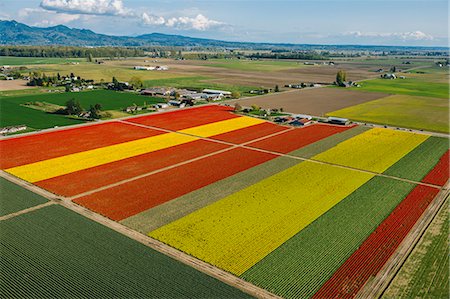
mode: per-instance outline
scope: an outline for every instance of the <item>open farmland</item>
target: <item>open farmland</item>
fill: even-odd
[[[392,95],[335,111],[327,113],[327,115],[347,118],[358,121],[375,123],[415,129],[421,129],[438,132],[449,133],[449,105],[448,98],[437,98],[403,95]]]
[[[149,248],[114,231],[60,206],[51,206],[0,222],[2,234],[1,245],[2,262],[0,267],[2,274],[0,285],[0,297],[5,298],[14,297],[31,298],[46,297],[96,297],[157,297],[163,295],[172,298],[188,297],[193,298],[245,298],[249,296],[202,273]],[[2,202],[14,199],[2,196]]]
[[[0,65],[23,65],[46,64],[60,64],[72,62],[78,62],[85,61],[85,59],[79,58],[69,58],[39,57],[22,57],[4,56],[0,56]]]
[[[164,100],[158,98],[146,97],[129,93],[121,93],[113,91],[103,90],[98,90],[94,91],[73,93],[43,93],[17,96],[0,97],[0,126],[3,127],[13,125],[26,125],[31,128],[38,129],[44,129],[56,126],[64,126],[82,123],[85,121],[69,118],[63,115],[47,113],[24,106],[28,102],[45,102],[63,106],[68,100],[73,99],[77,100],[83,108],[88,109],[91,105],[100,104],[103,111],[112,110],[120,110],[134,104],[138,105],[158,103]]]
[[[0,183],[1,195],[2,199],[0,203],[0,217],[6,215],[28,208],[30,208],[47,202],[46,199],[20,187],[9,181],[1,177],[0,178]]]
[[[278,108],[282,108],[286,111],[294,113],[301,113],[322,116],[332,111],[364,103],[387,96],[387,94],[379,93],[367,93],[354,90],[348,90],[336,88],[314,88],[297,91],[292,91],[253,98],[242,99],[234,102],[238,103],[242,106],[249,107],[253,105],[259,106],[265,109]]]
[[[0,141],[1,156],[0,165],[5,174],[52,193],[66,205],[73,205],[88,215],[96,215],[117,227],[126,226],[141,237],[157,243],[160,249],[169,248],[177,252],[184,262],[201,269],[213,269],[240,278],[272,293],[287,298],[300,298],[344,296],[354,297],[366,282],[386,264],[448,180],[448,139],[429,135],[381,128],[314,124],[299,128],[280,126],[261,119],[235,114],[229,106],[209,105],[137,117],[4,139]],[[57,207],[44,207],[35,214],[17,216],[6,221],[18,221]],[[147,263],[136,258],[132,263],[139,269]],[[130,263],[127,255],[116,267]],[[37,224],[35,235],[42,234]],[[91,267],[100,267],[101,259]],[[34,155],[36,148],[43,154]],[[69,246],[72,241],[63,239]],[[174,277],[180,274],[165,273]],[[85,231],[74,226],[73,230]],[[218,287],[217,292],[227,291]]]
[[[21,80],[0,80],[0,93],[1,91],[14,90],[20,90],[34,88],[26,85],[26,83],[29,81]]]

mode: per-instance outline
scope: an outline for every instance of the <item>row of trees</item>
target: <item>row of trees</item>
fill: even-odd
[[[78,58],[101,57],[141,57],[145,55],[144,49],[138,48],[108,47],[98,47],[94,48],[78,47],[52,46],[0,46],[0,56],[32,57],[45,57],[68,58]]]
[[[64,109],[58,110],[56,113],[68,115],[79,115],[85,112],[79,101],[78,101],[73,98],[66,102],[66,108]],[[90,107],[87,111],[88,117],[92,119],[100,119],[102,116],[101,112],[102,106],[97,103],[93,105],[90,105]]]

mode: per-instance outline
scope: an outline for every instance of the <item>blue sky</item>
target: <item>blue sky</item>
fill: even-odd
[[[449,9],[447,0],[322,0],[280,0],[276,1],[262,0],[257,1],[249,0],[216,0],[202,1],[179,0],[0,0],[0,19],[13,19],[31,25],[44,27],[62,24],[70,27],[90,29],[99,33],[118,35],[135,35],[156,32],[238,41],[307,43],[316,44],[358,44],[448,46],[448,21]]]

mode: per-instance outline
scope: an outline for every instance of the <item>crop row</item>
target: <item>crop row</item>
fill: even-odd
[[[441,186],[445,185],[449,178],[450,168],[449,170],[450,164],[450,151],[447,151],[440,159],[438,163],[427,175],[422,181],[424,182]]]
[[[360,290],[369,279],[377,274],[395,251],[439,191],[438,189],[422,185],[418,185],[413,190],[377,228],[364,242],[345,262],[321,288],[312,298],[353,298]]]
[[[258,119],[247,117],[239,117],[222,121],[191,128],[179,132],[184,134],[173,133],[167,133],[113,145],[72,154],[6,169],[6,171],[14,175],[30,182],[35,182],[102,165],[110,163],[175,146],[197,140],[201,137],[208,137],[252,126],[264,122]]]
[[[313,157],[313,159],[342,165],[381,173],[387,169],[429,137],[425,135],[416,134],[379,128],[375,128],[344,141],[327,151]]]
[[[275,155],[250,150],[242,148],[237,148],[213,155],[154,174],[141,178],[82,197],[74,201],[96,212],[118,221],[134,215],[178,197],[260,164],[276,157]]]
[[[195,108],[179,110],[172,112],[158,114],[127,119],[128,121],[139,124],[171,130],[182,130],[193,127],[239,117],[238,115],[231,113],[232,108],[223,106],[213,105],[208,106],[198,107]]]
[[[244,273],[241,277],[259,286],[269,290],[285,298],[310,298],[333,274],[342,264],[362,243],[407,195],[414,188],[413,184],[382,177],[374,177],[319,218],[286,242]]]
[[[420,181],[434,168],[441,158],[449,148],[449,140],[446,138],[431,136],[421,144],[414,149],[404,157],[387,170],[384,173],[384,174],[416,181]]]
[[[157,135],[163,133],[162,131],[153,130],[117,122],[111,122],[102,124],[90,125],[81,127],[17,137],[0,141],[0,150],[2,154],[0,161],[1,169],[5,169],[71,154],[121,143]]]
[[[150,236],[237,275],[240,275],[278,247],[322,215],[339,202],[372,178],[370,174],[305,161],[278,173],[199,210],[150,233]]]
[[[114,231],[60,206],[55,205],[0,222],[0,228],[2,235],[0,242],[0,298],[176,298],[246,298],[250,297],[238,290],[149,248]]]

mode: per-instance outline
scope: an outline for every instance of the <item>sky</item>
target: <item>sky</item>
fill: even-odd
[[[90,29],[97,33],[132,36],[156,32],[234,41],[267,42],[309,44],[350,44],[373,45],[430,46],[449,46],[449,9],[448,0],[258,0],[211,0],[205,1],[183,0],[0,0],[0,20],[15,20],[32,26],[47,27],[57,25],[65,25],[72,28]]]

